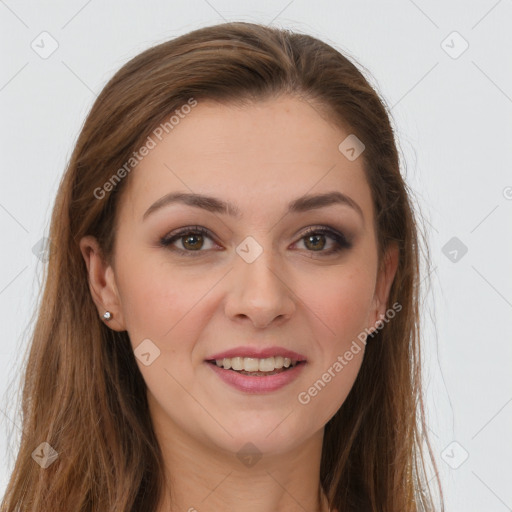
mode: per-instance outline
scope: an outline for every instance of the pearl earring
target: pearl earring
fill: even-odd
[[[109,320],[112,318],[112,314],[108,311],[107,311],[103,314],[103,318],[108,321]]]

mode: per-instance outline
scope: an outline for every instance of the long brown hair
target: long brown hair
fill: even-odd
[[[129,61],[112,77],[96,100],[86,120],[58,190],[50,227],[51,246],[42,295],[24,376],[21,444],[1,508],[2,512],[26,511],[153,511],[163,491],[163,460],[149,416],[145,383],[137,366],[127,332],[115,332],[103,324],[90,294],[86,266],[78,244],[82,236],[95,235],[108,262],[113,257],[117,204],[130,176],[111,187],[103,187],[164,119],[190,100],[210,99],[225,103],[259,101],[287,93],[305,99],[332,122],[356,135],[366,145],[362,158],[373,199],[380,265],[388,242],[399,243],[399,263],[388,301],[401,304],[401,312],[369,338],[361,369],[347,399],[325,428],[320,479],[330,504],[339,511],[410,512],[435,510],[434,493],[427,481],[427,467],[432,463],[442,508],[442,492],[427,434],[422,394],[419,313],[419,231],[411,201],[411,193],[401,175],[397,147],[387,108],[357,67],[339,51],[314,37],[252,23],[232,22],[199,29],[149,49]],[[43,470],[30,455],[45,441],[59,454],[56,461]],[[100,200],[94,190],[105,189]]]

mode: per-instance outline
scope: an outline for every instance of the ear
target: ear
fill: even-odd
[[[85,236],[80,241],[79,246],[87,267],[89,286],[92,298],[98,309],[98,314],[102,320],[105,311],[110,311],[113,317],[108,322],[108,326],[114,330],[118,331],[122,331],[126,330],[119,293],[115,281],[115,276],[112,266],[106,263],[103,257],[101,249],[95,237],[91,236]]]
[[[372,331],[376,329],[376,323],[385,317],[390,290],[397,270],[399,259],[399,248],[397,242],[389,242],[387,246],[378,272],[376,285],[373,298],[372,309],[370,317],[371,323],[369,330]]]

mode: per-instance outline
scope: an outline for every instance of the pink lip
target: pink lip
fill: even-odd
[[[300,361],[306,361],[306,357],[301,354],[279,347],[257,348],[255,347],[241,346],[223,352],[214,354],[206,359],[208,361],[219,359],[237,357],[248,357],[261,359],[276,356],[287,357],[293,360]],[[255,377],[259,379],[261,377]]]
[[[264,393],[278,390],[291,382],[298,377],[306,363],[297,364],[295,367],[273,375],[265,376],[251,376],[240,374],[235,371],[223,369],[219,367],[214,363],[205,363],[226,383],[239,390],[248,393]]]

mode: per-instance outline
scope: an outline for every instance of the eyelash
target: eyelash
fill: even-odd
[[[322,256],[328,256],[351,248],[352,244],[348,241],[344,235],[330,228],[324,227],[311,227],[304,233],[299,240],[302,240],[308,236],[321,234],[329,237],[336,243],[333,248],[326,251],[307,251],[313,253],[319,252]],[[177,248],[170,248],[171,244],[177,240],[191,234],[195,235],[198,234],[206,236],[213,240],[213,238],[208,229],[198,226],[193,226],[181,229],[175,234],[170,234],[160,240],[160,245],[180,254],[193,257],[199,256],[201,252],[206,252],[199,249],[196,251],[184,250]]]

